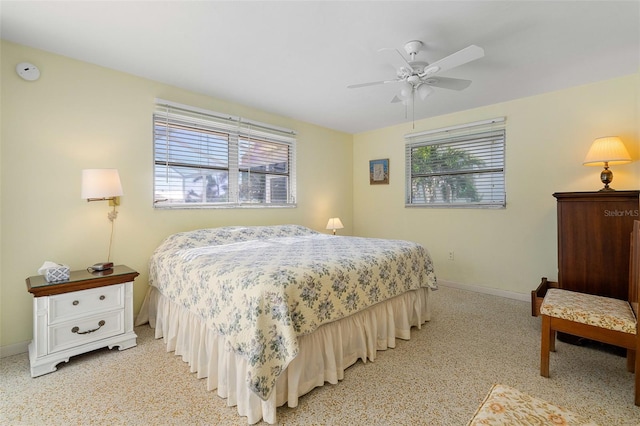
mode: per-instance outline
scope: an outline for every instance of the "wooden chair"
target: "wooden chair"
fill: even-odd
[[[561,332],[625,348],[627,349],[627,370],[635,373],[635,405],[640,406],[640,355],[636,356],[640,350],[640,330],[638,322],[640,283],[640,221],[636,220],[632,231],[629,280],[629,297],[628,301],[558,289],[549,289],[540,308],[542,320],[540,374],[544,377],[549,377],[549,351],[555,351],[555,342],[556,332]]]

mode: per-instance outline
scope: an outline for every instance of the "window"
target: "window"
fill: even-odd
[[[419,133],[405,135],[406,171],[406,206],[437,207],[484,207],[503,208],[506,204],[504,165],[505,161],[505,134],[504,117],[480,122]]]
[[[162,208],[195,208],[218,207],[295,207],[295,140],[293,131],[177,104],[158,100],[153,118],[154,134],[154,206]]]

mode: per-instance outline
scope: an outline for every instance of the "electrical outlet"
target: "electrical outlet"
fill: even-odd
[[[454,251],[449,251],[448,256],[448,260],[453,261],[454,259]]]

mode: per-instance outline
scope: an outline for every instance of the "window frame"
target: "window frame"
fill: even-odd
[[[153,206],[158,209],[261,208],[296,208],[296,144],[295,131],[238,117],[158,99],[152,119],[153,147]],[[188,202],[183,178],[183,189],[174,183],[165,185],[169,194],[175,186],[182,193],[179,201],[157,196],[160,190],[158,170],[166,172],[168,183],[171,170],[175,173],[174,166],[181,167],[186,171],[191,170],[196,177],[200,173],[204,180],[210,176],[202,170],[218,171],[226,174],[226,201],[206,201]],[[241,179],[248,178],[251,186],[251,175],[265,175],[263,193],[266,198],[273,196],[271,183],[274,178],[286,178],[285,193],[279,193],[281,199],[287,200],[279,202],[242,200]],[[259,160],[269,161],[281,158],[286,159],[282,165],[285,170],[253,170],[251,165],[241,164],[240,155],[250,149],[253,143],[257,143],[258,150],[268,151],[268,147],[274,148],[277,154],[263,153]],[[183,129],[185,139],[201,134],[207,142],[192,143],[187,140],[185,151],[191,151],[180,158],[184,163],[171,158],[169,151],[169,144],[181,140],[176,132],[172,141],[168,131],[170,127]],[[204,164],[212,158],[203,161],[193,160],[190,164],[188,157],[197,157],[192,151],[204,147],[217,153],[218,165]],[[203,198],[208,196],[205,189],[198,195]],[[164,137],[158,129],[165,125]],[[274,166],[267,162],[262,167]]]
[[[506,117],[497,118],[405,135],[405,207],[416,208],[479,208],[502,209],[506,208],[507,199],[506,188]],[[442,199],[435,202],[424,200],[417,201],[414,192],[414,180],[421,178],[437,178],[443,176],[460,180],[463,176],[472,177],[478,177],[489,189],[478,191],[490,196],[489,200],[481,201],[465,200],[463,196],[457,200],[449,201]],[[424,147],[432,147],[453,150],[466,159],[466,164],[456,169],[442,170],[431,172],[418,172],[414,170],[414,149]],[[435,159],[426,165],[439,165]],[[481,163],[486,160],[490,160],[488,166]],[[473,191],[477,190],[474,184]]]

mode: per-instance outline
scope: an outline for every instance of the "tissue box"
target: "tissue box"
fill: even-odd
[[[44,275],[47,282],[51,282],[64,281],[69,279],[70,275],[70,267],[63,265],[59,265],[59,266],[46,269]]]

